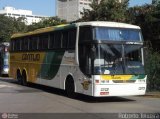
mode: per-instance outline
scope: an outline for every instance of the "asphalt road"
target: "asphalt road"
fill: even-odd
[[[59,118],[70,118],[68,115],[72,116],[73,118],[88,119],[92,118],[93,119],[101,119],[105,118],[114,119],[119,119],[131,116],[132,118],[136,118],[137,116],[142,119],[146,117],[146,115],[141,115],[144,114],[152,114],[148,116],[155,116],[156,118],[154,119],[159,119],[160,117],[160,116],[155,115],[153,114],[160,113],[160,98],[153,98],[140,96],[124,97],[118,97],[96,98],[92,98],[87,96],[79,95],[77,99],[73,99],[66,97],[63,91],[56,89],[43,86],[30,84],[28,87],[19,85],[12,79],[4,78],[0,78],[0,112],[2,115],[1,117],[0,115],[0,119],[2,118],[3,119],[6,115],[7,113],[8,118],[23,118],[26,116],[27,119],[33,117],[38,119],[50,115],[50,116],[46,118],[57,116],[56,117],[56,119]],[[132,114],[130,115],[127,114]]]

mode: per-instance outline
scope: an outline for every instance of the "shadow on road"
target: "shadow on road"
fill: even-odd
[[[93,97],[80,94],[78,94],[77,93],[76,98],[71,98],[74,99],[85,102],[92,103],[96,103],[111,102],[123,102],[136,101],[134,100],[133,100],[121,97],[105,97],[97,98]],[[59,89],[55,88],[42,85],[33,84],[29,84],[30,87],[42,90],[46,92],[54,94],[59,95],[66,97],[67,97],[64,90]]]
[[[133,100],[121,97],[97,97],[99,98],[95,97],[91,97],[83,95],[78,95],[80,96],[76,98],[79,100],[84,101],[90,103],[97,103],[110,102],[123,102],[136,101],[134,100]]]
[[[24,86],[24,89],[17,91],[20,93],[28,93],[41,92],[43,91],[49,93],[58,95],[63,96],[67,98],[67,97],[64,90],[59,89],[55,88],[42,85],[30,83],[29,82],[27,86],[28,87]],[[80,94],[77,94],[76,98],[74,98],[74,99],[85,102],[92,103],[96,103],[111,102],[125,102],[136,101],[134,100],[133,100],[121,97],[102,97],[100,98],[88,96]],[[2,77],[1,76],[0,81],[11,83],[18,85],[19,85],[16,80]],[[31,89],[26,89],[27,87]]]

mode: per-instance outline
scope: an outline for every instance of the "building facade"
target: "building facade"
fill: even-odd
[[[84,7],[86,9],[91,9],[89,5],[90,4],[92,3],[92,0],[57,0],[57,16],[62,19],[64,19],[68,21],[74,21],[80,18],[81,18],[81,16],[80,12],[82,12]]]
[[[25,25],[31,25],[32,23],[36,23],[40,21],[41,20],[43,19],[41,18],[47,18],[44,16],[33,15],[31,10],[16,9],[13,7],[6,6],[8,7],[4,7],[1,11],[0,9],[0,14],[2,14],[9,17],[13,17],[17,19],[17,18],[24,17],[25,19],[25,21],[23,21],[27,24]]]
[[[82,17],[81,14],[82,11],[83,13],[83,9],[91,9],[90,6],[90,4],[94,1],[92,0],[57,0],[57,16],[62,19],[64,19],[70,22],[70,21],[74,21]],[[124,0],[119,0],[117,1],[121,2]],[[102,0],[96,0],[99,2]]]

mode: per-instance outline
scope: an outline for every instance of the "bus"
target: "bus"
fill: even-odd
[[[1,43],[0,44],[0,75],[3,76],[8,76],[9,72],[9,42],[3,42]]]
[[[140,27],[134,25],[123,23],[112,22],[98,21],[94,21],[90,22],[83,22],[68,24],[61,25],[39,29],[31,32],[14,34],[11,39],[10,62],[10,76],[18,80],[20,84],[25,85],[29,82],[65,90],[66,94],[69,96],[74,96],[79,93],[82,94],[95,97],[120,96],[145,95],[146,89],[146,82],[147,76],[144,70],[144,57],[143,38]]]

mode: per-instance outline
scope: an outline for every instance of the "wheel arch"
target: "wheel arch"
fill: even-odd
[[[23,69],[21,74],[26,76],[26,80],[28,83],[28,73],[25,67],[24,69]]]
[[[22,74],[21,69],[19,67],[16,72],[16,74]]]
[[[17,68],[16,72],[14,73],[16,73],[15,78],[17,78],[17,76],[21,76],[22,74],[22,72],[20,68]]]
[[[64,81],[64,91],[66,88],[66,82],[68,81],[72,81],[74,85],[74,92],[76,92],[76,87],[74,78],[72,74],[71,73],[67,75],[65,80]]]

